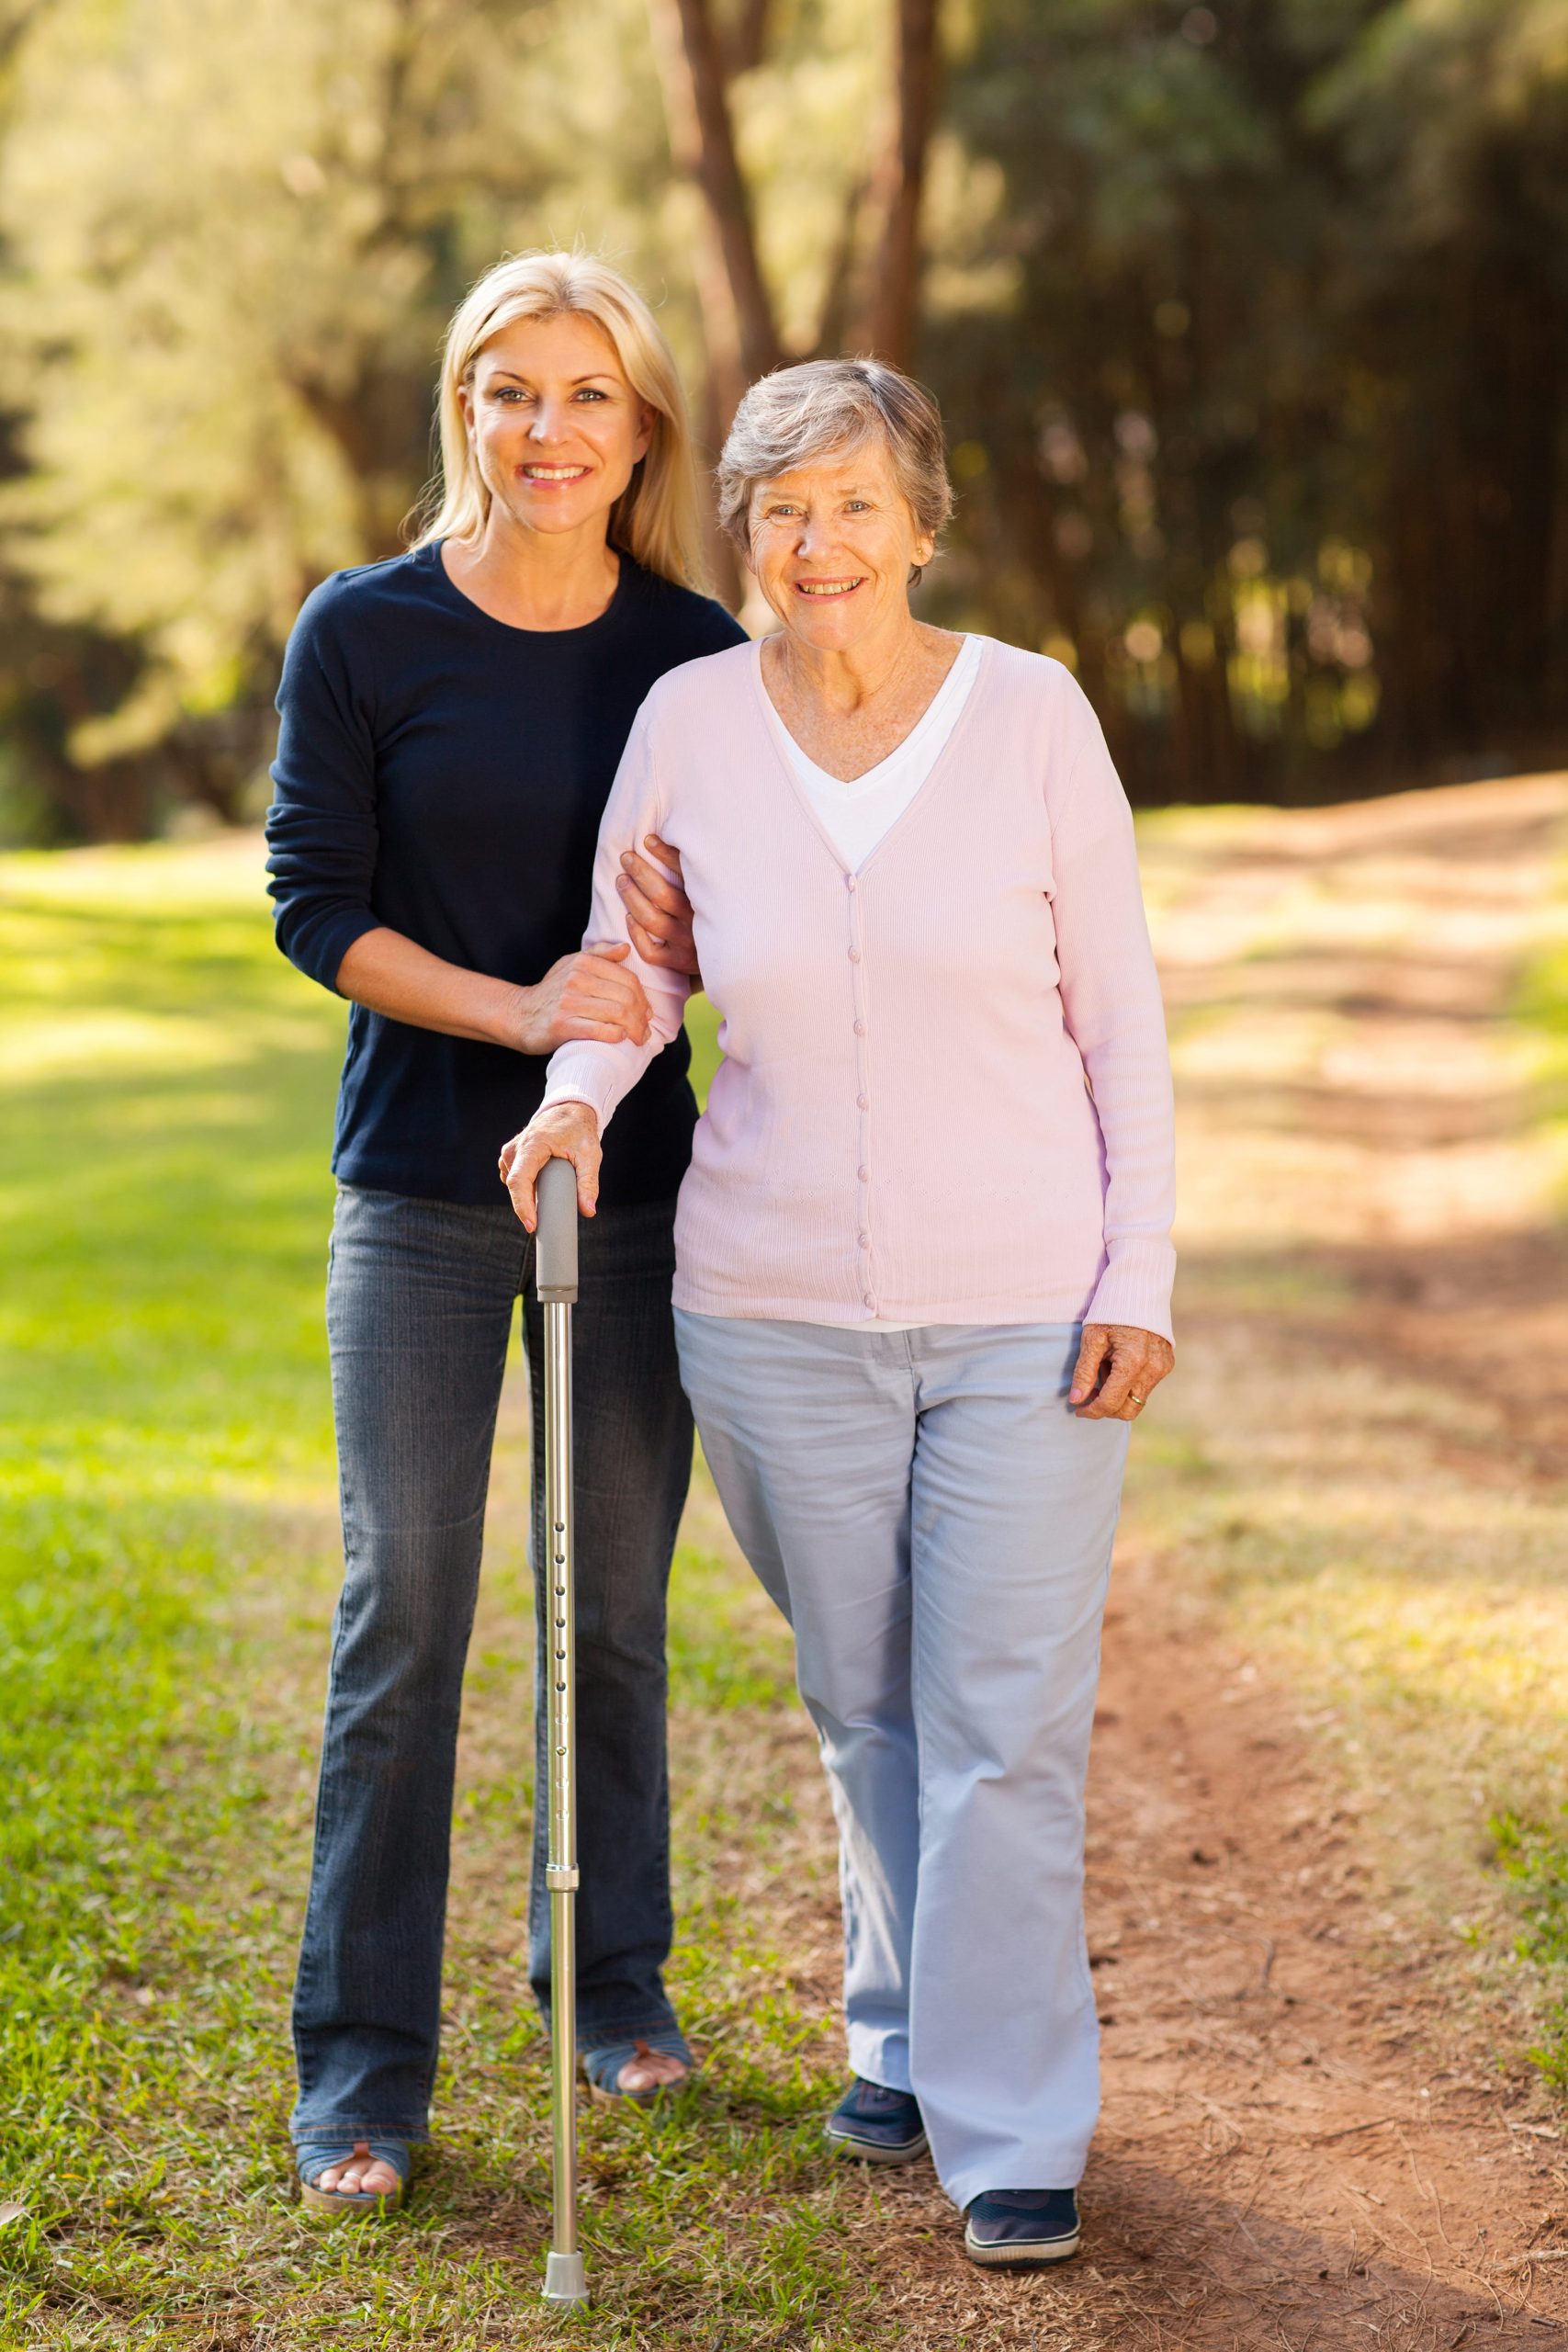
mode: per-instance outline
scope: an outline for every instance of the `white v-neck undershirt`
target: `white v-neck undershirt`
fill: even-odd
[[[856,872],[920,790],[944,749],[964,707],[979,665],[983,643],[977,636],[966,634],[945,678],[910,733],[880,763],[853,780],[839,779],[812,761],[780,720],[780,727],[795,774],[818,820],[850,871]],[[861,1331],[898,1332],[918,1327],[877,1317],[852,1327]]]
[[[886,758],[861,775],[847,781],[835,777],[809,758],[780,719],[779,726],[794,771],[817,816],[850,871],[856,871],[915,797],[940,757],[963,710],[981,659],[982,639],[966,634],[951,668],[917,724]]]

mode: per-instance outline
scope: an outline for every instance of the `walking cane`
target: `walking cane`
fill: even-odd
[[[551,1939],[552,2230],[542,2295],[549,2304],[569,2309],[589,2301],[583,2256],[577,2244],[575,1893],[579,1879],[576,1852],[574,1601],[573,1598],[571,1322],[578,1289],[577,1171],[570,1161],[552,1157],[538,1178],[536,1280],[545,1322],[545,1572],[547,1577],[547,1883],[549,1891]]]

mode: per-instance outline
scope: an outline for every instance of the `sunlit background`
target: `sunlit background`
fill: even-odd
[[[933,384],[948,415],[960,507],[925,611],[1049,651],[1072,664],[1104,716],[1135,800],[1314,799],[1550,763],[1568,741],[1568,22],[1557,0],[8,0],[1,82],[0,825],[12,843],[140,835],[197,811],[253,818],[263,803],[279,652],[303,594],[329,570],[390,553],[429,470],[432,370],[443,323],[467,283],[506,249],[581,239],[615,257],[653,297],[682,356],[710,457],[743,381],[782,357],[876,346]]]
[[[522,1963],[532,1769],[525,1405],[514,1362],[503,1401],[460,1752],[437,2143],[399,2227],[312,2237],[289,2200],[288,2019],[340,1544],[321,1297],[344,1007],[275,952],[259,839],[280,653],[301,597],[332,568],[391,553],[426,479],[434,356],[461,290],[504,250],[582,239],[635,276],[669,324],[710,458],[746,379],[784,356],[875,347],[930,379],[948,416],[959,511],[920,609],[1053,653],[1077,670],[1129,783],[1177,1071],[1179,1365],[1139,1427],[1118,1550],[1090,1789],[1089,1911],[1108,2101],[1086,2188],[1089,2258],[1064,2283],[976,2282],[929,2174],[864,2183],[825,2155],[819,2119],[842,2083],[832,1832],[784,1632],[743,1567],[700,1469],[675,1566],[671,1636],[677,1995],[709,2080],[669,2118],[584,2112],[594,2345],[675,2352],[1279,2352],[1562,2341],[1568,2276],[1568,0],[0,0],[0,2345],[73,2352],[544,2352],[548,2085]],[[701,1081],[717,1057],[713,1007],[691,1012]]]

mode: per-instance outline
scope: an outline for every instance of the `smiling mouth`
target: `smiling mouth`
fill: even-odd
[[[847,579],[824,581],[797,580],[794,584],[796,593],[817,599],[843,596],[852,593],[863,583],[863,575]]]
[[[570,482],[585,478],[590,469],[585,466],[553,467],[538,465],[525,465],[521,469],[524,479],[531,482],[552,484]]]

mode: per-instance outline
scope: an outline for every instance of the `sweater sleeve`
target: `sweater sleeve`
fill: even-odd
[[[1161,996],[1142,899],[1131,811],[1093,710],[1075,686],[1067,774],[1060,812],[1052,810],[1055,918],[1061,992],[1067,1025],[1082,1057],[1107,1155],[1105,1235],[1108,1260],[1085,1320],[1132,1325],[1171,1338],[1171,1295],[1176,1260],[1169,1233],[1174,1213],[1174,1125],[1171,1080]]]
[[[623,966],[641,981],[650,1008],[650,1033],[645,1045],[580,1040],[563,1045],[549,1059],[540,1109],[567,1101],[585,1102],[596,1112],[602,1134],[618,1107],[657,1056],[680,1030],[691,985],[682,976],[645,963],[634,948]],[[583,945],[630,940],[626,911],[615,884],[622,851],[640,844],[649,832],[661,832],[661,808],[649,704],[645,702],[633,726],[600,824],[593,872],[592,909]]]
[[[276,903],[276,936],[279,948],[300,970],[333,989],[345,953],[357,938],[380,925],[370,901],[378,845],[373,695],[368,653],[345,623],[342,583],[329,580],[306,601],[289,639],[277,701],[282,724],[273,773],[275,794],[266,820],[269,890]]]

